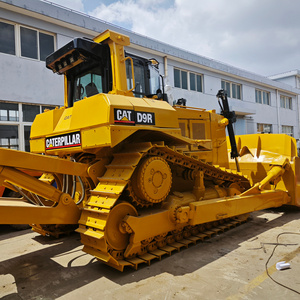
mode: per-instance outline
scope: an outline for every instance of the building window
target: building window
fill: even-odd
[[[54,51],[54,39],[53,35],[51,35],[39,32],[36,30],[28,28],[22,27],[20,28],[21,48],[21,56],[45,61],[46,57],[51,53]]]
[[[24,137],[25,151],[30,152],[30,134],[31,126],[26,126],[28,125],[24,126]]]
[[[191,73],[189,73],[190,77],[190,90],[201,92],[202,92],[202,75],[197,74],[189,72]]]
[[[36,115],[40,113],[40,106],[36,105],[31,105],[23,104],[22,106],[23,118],[23,122],[33,122]]]
[[[280,107],[288,109],[291,109],[292,111],[292,97],[291,97],[280,95]]]
[[[231,98],[233,98],[241,100],[241,85],[236,83],[223,80],[221,82],[221,88],[227,92],[227,96]]]
[[[18,126],[16,125],[1,125],[0,128],[0,147],[5,148],[13,149],[17,150],[19,149],[18,130]]]
[[[53,34],[43,32],[36,29],[22,26],[18,24],[12,24],[0,21],[0,53],[5,53],[38,60],[45,61],[48,55],[55,51],[55,47],[54,46],[55,42]]]
[[[272,126],[271,124],[267,124],[257,123],[257,133],[272,133]]]
[[[174,86],[180,88],[188,90],[188,89],[191,90],[195,91],[202,92],[203,88],[202,87],[202,75],[182,70],[174,68]]]
[[[0,52],[14,55],[15,53],[15,27],[14,25],[2,22],[0,22]]]
[[[32,123],[34,120],[35,116],[46,109],[50,110],[55,109],[56,106],[51,105],[47,105],[43,106],[39,105],[20,104],[3,102],[0,101],[0,147],[30,151],[30,131]]]
[[[175,87],[181,88],[184,89],[188,89],[187,78],[187,72],[182,70],[176,69],[174,69],[174,83]]]
[[[38,59],[37,42],[37,32],[36,30],[28,29],[30,28],[21,27],[20,33],[21,41],[21,56],[36,59]]]
[[[40,60],[45,61],[47,56],[53,52],[54,52],[54,36],[40,32],[39,33],[39,48]]]
[[[288,136],[293,136],[293,126],[290,126],[282,125],[282,133],[285,134],[290,135]]]
[[[18,104],[12,103],[0,103],[0,121],[8,121],[17,122],[19,121],[19,117]]]
[[[270,105],[270,93],[265,91],[256,89],[255,91],[255,95],[256,103],[264,104],[269,105]]]

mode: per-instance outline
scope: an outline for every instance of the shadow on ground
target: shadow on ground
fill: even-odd
[[[143,280],[160,274],[163,272],[178,276],[193,272],[212,262],[238,248],[240,243],[251,240],[255,236],[266,231],[294,220],[298,219],[300,210],[284,207],[275,209],[262,211],[253,213],[253,217],[246,223],[214,237],[209,240],[190,247],[160,261],[154,262],[149,266],[141,266],[137,272],[129,268],[122,273],[109,267],[93,258],[93,257],[83,253],[78,247],[80,246],[80,236],[75,233],[57,240],[50,239],[40,236],[33,238],[38,242],[48,246],[45,248],[37,251],[12,258],[2,262],[0,268],[0,274],[10,274],[15,278],[18,294],[11,294],[1,298],[6,300],[15,299],[55,299],[103,277],[119,285],[123,285]],[[14,236],[22,235],[22,232],[12,232],[6,227],[0,227],[0,240]],[[64,266],[56,262],[54,258],[58,258],[65,255],[66,252],[74,257]],[[271,211],[279,216],[271,221],[261,217],[266,213]],[[76,261],[84,256],[87,262],[85,265],[77,266]],[[9,242],[8,247],[7,251],[9,251]]]

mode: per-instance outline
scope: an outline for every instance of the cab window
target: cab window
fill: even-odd
[[[102,77],[100,74],[94,73],[93,71],[87,73],[80,76],[76,76],[75,78],[74,91],[73,93],[74,97],[73,102],[75,102],[81,100],[86,97],[90,97],[99,93],[103,93],[102,84]]]

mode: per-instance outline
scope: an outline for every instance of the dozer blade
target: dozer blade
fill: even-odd
[[[20,189],[39,196],[46,200],[50,200],[51,206],[37,205],[28,202],[22,198],[0,198],[0,224],[77,224],[80,216],[80,212],[74,201],[69,194],[64,193],[53,186],[19,170],[31,170],[38,171],[42,173],[48,173],[65,174],[85,177],[89,176],[87,172],[89,165],[55,157],[41,155],[29,153],[8,149],[0,148],[0,186],[4,186],[17,191]]]
[[[66,194],[62,194],[62,201],[59,202],[57,206],[54,207],[38,206],[28,203],[17,198],[0,198],[0,220],[1,224],[77,224],[80,216],[80,211],[70,196]]]
[[[10,149],[0,148],[0,166],[7,166],[15,168],[22,169],[32,170],[49,173],[56,173],[88,177],[87,171],[89,166],[86,164],[75,162],[68,160],[52,156],[48,156],[19,151]]]

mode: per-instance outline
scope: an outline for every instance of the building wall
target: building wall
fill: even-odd
[[[0,100],[21,102],[28,103],[62,105],[63,98],[63,80],[44,67],[46,62],[19,56],[20,46],[19,41],[17,38],[16,45],[16,55],[0,53],[1,81],[6,83],[1,88]],[[42,22],[29,17],[1,9],[0,12],[0,21],[4,22],[8,19],[13,24],[25,26],[35,29],[40,29],[45,30],[50,33],[55,33],[53,26],[47,26],[46,22]],[[58,35],[54,45],[59,46],[60,36]],[[56,89],[52,89],[54,85]]]
[[[235,128],[237,134],[246,134],[257,133],[257,126],[254,124],[268,124],[272,126],[272,133],[282,133],[282,125],[287,126],[292,126],[294,129],[294,137],[299,138],[298,130],[299,126],[297,107],[297,95],[290,94],[285,91],[278,91],[276,87],[268,87],[262,86],[258,83],[249,82],[241,78],[236,78],[232,76],[216,73],[199,68],[194,67],[192,68],[187,64],[169,60],[168,68],[169,82],[174,85],[174,68],[203,74],[203,93],[173,87],[172,92],[172,100],[183,98],[187,99],[187,106],[202,107],[208,109],[215,109],[219,114],[220,110],[217,100],[215,96],[218,90],[221,89],[221,80],[229,81],[234,83],[241,84],[242,95],[240,99],[229,98],[231,110],[236,111],[238,118]],[[264,91],[269,94],[269,104],[256,103],[256,90]],[[287,96],[292,98],[292,109],[280,108],[280,95]]]
[[[291,86],[296,87],[296,81],[295,76],[289,76],[282,78],[279,80],[277,80],[283,83],[287,84]]]
[[[1,113],[0,124],[0,146],[29,151],[29,145],[28,141],[30,128],[36,112],[41,113],[45,107],[63,106],[63,76],[59,76],[45,67],[45,61],[38,60],[25,57],[21,57],[20,48],[20,26],[45,32],[55,36],[54,42],[56,50],[71,40],[74,36],[82,36],[82,33],[59,26],[18,13],[0,8],[0,21],[15,25],[15,33],[16,37],[15,44],[15,55],[3,53],[0,53],[0,80],[1,84],[0,97],[0,109]],[[8,114],[13,114],[13,118],[3,118],[7,104],[16,103],[17,107],[10,111],[7,111]],[[28,109],[31,109],[31,116],[28,116]],[[31,104],[30,108],[25,105]]]

